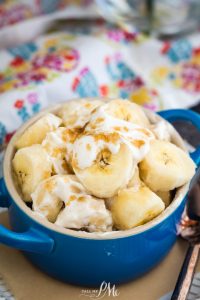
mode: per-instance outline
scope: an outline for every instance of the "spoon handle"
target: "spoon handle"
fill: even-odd
[[[192,281],[194,274],[195,269],[198,259],[199,254],[200,246],[199,244],[195,245],[191,245],[189,246],[179,275],[174,291],[172,295],[171,300],[186,300]]]

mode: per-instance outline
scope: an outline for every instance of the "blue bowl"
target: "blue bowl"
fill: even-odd
[[[25,204],[22,200],[13,182],[11,165],[11,161],[15,151],[14,146],[15,141],[27,127],[40,117],[46,111],[39,114],[30,120],[14,135],[7,148],[4,160],[4,177],[0,181],[0,207],[8,207],[9,217],[12,229],[11,231],[0,224],[0,243],[22,250],[28,259],[40,269],[51,276],[60,280],[73,284],[92,287],[93,286],[98,286],[104,281],[113,284],[117,284],[129,281],[147,272],[160,262],[167,254],[175,242],[177,237],[177,232],[176,227],[180,220],[185,204],[188,184],[179,189],[174,200],[166,210],[154,220],[130,230],[107,233],[91,233],[75,231],[59,227],[35,215]],[[148,112],[147,114],[154,118],[160,119],[160,116],[169,121],[178,120],[184,120],[192,122],[200,131],[200,117],[198,114],[188,110],[169,110],[158,113],[161,116]],[[176,131],[173,129],[173,140],[182,147],[184,142]],[[200,147],[191,154],[191,156],[197,165],[200,159]],[[48,111],[55,111],[60,106],[57,106]]]

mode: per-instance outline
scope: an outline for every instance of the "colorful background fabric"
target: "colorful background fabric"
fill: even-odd
[[[74,15],[80,16],[80,12],[85,11],[90,14],[94,6],[94,2],[90,0],[68,1],[51,1],[51,6],[45,1],[18,1],[10,0],[0,2],[0,16],[1,22],[0,27],[4,27],[0,33],[7,28],[16,28],[16,24],[23,24],[19,31],[19,41],[15,46],[2,48],[1,44],[6,42],[6,38],[0,40],[0,99],[0,150],[5,149],[6,145],[17,128],[30,117],[42,109],[57,102],[62,102],[72,98],[87,97],[119,97],[128,99],[154,111],[178,107],[185,108],[197,103],[200,98],[200,33],[172,41],[164,42],[152,38],[148,38],[136,31],[130,33],[100,20],[74,20],[60,21],[52,27],[50,32],[26,43],[20,43],[22,34],[27,32],[24,19],[30,19],[39,15],[51,15],[58,11],[71,11],[71,6],[76,7]],[[27,11],[26,15],[20,12]]]
[[[0,0],[0,28],[1,28],[15,24],[32,18],[47,14],[49,14],[66,9],[69,11],[75,8],[78,15],[81,11],[87,7],[87,8],[92,6],[93,2],[92,0],[74,0],[72,1],[66,0],[13,0]]]
[[[196,103],[200,98],[200,34],[196,34],[190,37],[170,42],[163,42],[145,37],[138,33],[129,33],[101,22],[90,22],[87,24],[66,26],[59,31],[40,37],[35,41],[0,51],[0,58],[1,62],[0,69],[0,144],[4,147],[15,130],[30,117],[44,107],[73,98],[84,97],[116,97],[127,98],[154,111],[167,108],[181,107],[185,108]]]

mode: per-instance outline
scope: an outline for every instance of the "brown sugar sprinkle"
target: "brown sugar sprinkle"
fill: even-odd
[[[78,168],[78,162],[77,155],[75,152],[75,155],[73,157],[71,161],[73,168]]]
[[[62,134],[62,139],[64,142],[68,142],[73,143],[76,139],[79,134],[79,132],[80,131],[76,130],[67,129],[63,131]]]
[[[72,186],[70,188],[73,193],[81,193],[82,192],[81,189],[74,185],[70,185]]]
[[[50,172],[48,171],[47,170],[44,174],[44,177],[45,179],[49,177],[50,176]]]
[[[135,147],[139,148],[143,146],[145,143],[143,140],[136,140],[132,141],[132,143]]]
[[[61,165],[62,167],[65,171],[69,171],[67,164],[65,160],[63,160]]]
[[[87,199],[83,196],[80,196],[80,198],[79,196],[77,200],[80,202],[83,202]]]
[[[86,103],[83,105],[87,108],[91,108],[92,104],[90,103]]]
[[[65,129],[62,133],[62,140],[65,142],[67,142],[68,138],[68,129]]]
[[[124,131],[128,132],[129,130],[125,125],[123,128]]]
[[[73,201],[77,199],[78,198],[74,195],[71,195],[69,198],[70,201]]]
[[[57,157],[65,154],[64,153],[66,150],[63,148],[54,148],[52,154],[53,157]]]
[[[86,148],[89,152],[91,150],[91,146],[92,145],[88,144],[87,143]]]
[[[44,184],[44,190],[47,190],[48,192],[52,192],[53,188],[54,190],[55,185],[55,181],[53,180],[48,180],[50,181],[46,181]]]
[[[95,124],[91,124],[93,123],[89,124],[90,129],[94,129],[92,130],[96,129],[96,124],[94,123]],[[87,128],[86,127],[86,129],[87,129]]]
[[[143,133],[149,137],[151,137],[152,136],[151,131],[150,133],[147,129],[143,128],[136,128],[136,130]]]
[[[121,130],[121,127],[117,126],[116,127],[115,125],[114,130],[119,131]]]
[[[108,135],[103,134],[99,133],[99,134],[94,135],[95,142],[96,141],[102,140],[108,143],[111,142],[111,143],[115,143],[119,140],[120,136],[118,133],[112,133]]]
[[[96,123],[101,123],[105,121],[105,119],[101,117],[100,117],[96,119],[95,122]]]
[[[125,126],[121,127],[119,126],[115,126],[113,129],[117,131],[119,131],[123,130],[127,132],[130,130]]]
[[[82,134],[84,130],[86,125],[88,124],[86,123],[87,124],[83,126],[85,127],[76,127],[74,131],[73,132],[77,134],[77,136],[81,134],[81,132]]]

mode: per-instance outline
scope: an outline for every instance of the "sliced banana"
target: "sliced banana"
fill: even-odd
[[[45,150],[43,149],[41,145],[37,144],[29,147],[22,148],[17,151],[12,162],[17,181],[22,191],[24,197],[24,201],[27,202],[31,201],[31,194],[35,189],[40,182],[45,179],[51,176],[52,165]]]
[[[129,181],[133,173],[134,163],[132,152],[130,150],[125,144],[121,144],[119,149],[116,154],[112,154],[108,149],[104,149],[100,150],[97,156],[94,156],[94,160],[91,166],[81,168],[77,161],[77,157],[73,156],[72,162],[72,166],[74,171],[78,178],[81,182],[88,190],[91,194],[97,197],[104,198],[108,198],[114,196],[119,189],[125,187]],[[86,161],[86,156],[84,154],[83,159],[84,157]]]
[[[157,191],[156,193],[162,200],[165,204],[165,207],[168,207],[170,204],[172,200],[172,196],[170,191]]]
[[[118,195],[114,197],[114,200],[111,207],[111,210],[115,227],[122,230],[130,229],[143,224],[151,220],[160,214],[164,210],[165,206],[162,200],[154,193],[148,188],[142,185],[137,191],[135,188],[124,189],[119,191]]]
[[[190,181],[195,172],[195,165],[194,163],[187,153],[175,145],[171,143],[164,141],[157,140],[153,140],[151,143],[149,152],[145,157],[143,161],[139,164],[140,176],[144,182],[151,190],[156,191],[167,191],[172,190],[185,184]]]
[[[72,144],[73,144],[78,134],[78,133],[64,127],[60,127],[55,130],[51,132],[48,133],[42,143],[42,146],[47,152],[53,165],[53,170],[55,174],[70,174],[74,173],[71,166],[70,161]]]
[[[30,146],[34,144],[40,144],[43,140],[48,132],[54,130],[59,127],[62,122],[62,120],[56,116],[50,113],[48,113],[37,121],[27,129],[25,131],[17,141],[15,145],[17,149]]]
[[[118,119],[124,120],[141,126],[143,127],[147,127],[148,128],[150,124],[148,119],[143,110],[140,106],[134,103],[127,100],[117,99],[118,100],[113,100],[106,104],[106,111],[112,116]]]
[[[154,134],[157,139],[170,142],[171,140],[171,128],[169,123],[164,120],[162,120],[156,123],[151,125],[150,128]]]
[[[142,184],[143,184],[141,180],[140,179],[139,174],[139,170],[138,166],[136,166],[133,171],[134,171],[132,176],[129,182],[128,183],[127,187],[130,188],[132,188],[139,189]]]
[[[55,175],[42,182],[31,196],[33,200],[33,209],[35,213],[47,219],[51,222],[55,222],[59,226],[76,229],[84,228],[91,232],[96,231],[108,231],[112,229],[112,220],[111,213],[106,209],[104,201],[90,196],[82,185],[77,179],[75,175]]]
[[[103,102],[99,100],[90,100],[80,99],[82,100],[78,100],[70,101],[64,105],[63,106],[58,113],[58,115],[62,118],[64,125],[68,127],[69,128],[83,128],[89,120],[92,112],[93,111],[102,104],[103,104]]]

